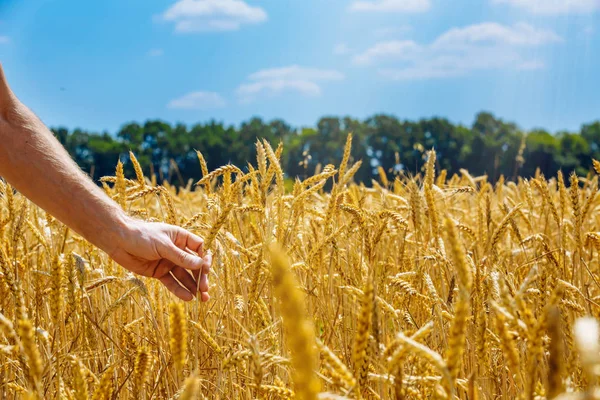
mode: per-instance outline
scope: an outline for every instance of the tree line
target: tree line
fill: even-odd
[[[255,141],[264,138],[275,146],[282,141],[285,149],[281,162],[288,178],[302,178],[313,174],[317,165],[338,164],[341,159],[347,134],[353,133],[352,159],[364,161],[355,178],[367,184],[377,177],[379,165],[389,174],[395,171],[413,174],[420,172],[426,161],[426,151],[433,148],[437,151],[438,168],[447,170],[449,176],[464,167],[473,175],[487,174],[492,182],[502,175],[507,179],[534,175],[537,167],[545,176],[554,176],[560,168],[565,172],[573,171],[585,175],[591,168],[592,158],[600,159],[600,121],[582,125],[579,132],[560,132],[552,134],[542,129],[523,131],[516,124],[504,121],[487,112],[480,112],[470,127],[453,123],[443,118],[422,119],[418,121],[401,120],[391,115],[375,115],[362,121],[348,117],[322,117],[315,127],[295,129],[281,119],[268,121],[256,117],[236,127],[213,121],[188,126],[183,124],[172,125],[161,120],[150,120],[142,124],[133,122],[123,125],[116,134],[89,132],[81,129],[53,128],[52,131],[82,169],[96,179],[108,175],[114,175],[115,167],[119,159],[124,163],[127,175],[132,176],[133,168],[128,158],[128,151],[133,151],[146,174],[155,173],[159,179],[184,184],[190,179],[199,180],[201,176],[196,150],[201,151],[210,170],[231,163],[243,168],[249,162],[255,164],[256,154]]]

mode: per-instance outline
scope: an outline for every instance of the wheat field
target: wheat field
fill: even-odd
[[[361,163],[350,158],[351,135],[339,165],[318,166],[313,175],[286,191],[279,159],[283,150],[258,141],[256,162],[241,169],[230,164],[209,173],[201,153],[197,153],[204,178],[185,187],[157,186],[155,177],[145,177],[132,154],[137,176],[125,177],[120,161],[114,176],[102,178],[104,189],[133,217],[176,224],[201,235],[214,255],[210,303],[177,301],[158,281],[131,275],[98,250],[0,181],[0,399],[446,399],[600,399],[600,391],[595,388],[600,356],[597,319],[600,315],[600,206],[597,175],[542,177],[490,184],[485,176],[473,177],[465,170],[454,177],[436,169],[436,152],[429,151],[425,171],[413,177],[388,174],[381,168],[378,181],[367,187],[352,180]]]

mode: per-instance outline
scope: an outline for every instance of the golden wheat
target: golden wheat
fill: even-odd
[[[466,169],[451,177],[444,169],[435,177],[436,152],[429,152],[422,172],[411,177],[379,168],[371,188],[351,181],[361,162],[352,160],[352,137],[348,137],[340,164],[316,168],[314,175],[295,183],[289,193],[280,161],[283,149],[262,141],[256,142],[257,162],[244,168],[229,165],[210,172],[201,153],[197,153],[203,177],[195,187],[156,186],[156,176],[145,176],[133,153],[129,155],[136,176],[128,180],[119,160],[114,177],[101,178],[104,190],[135,218],[178,224],[204,237],[206,246],[214,252],[210,303],[180,303],[154,279],[132,276],[98,250],[0,181],[0,398],[147,399],[355,398],[384,399],[404,398],[515,399],[596,398],[600,390],[595,386],[600,368],[596,318],[600,317],[600,202],[597,176],[544,177],[540,174],[513,182],[500,178],[493,186],[485,176],[472,176]],[[594,160],[591,166],[600,174],[600,164]]]

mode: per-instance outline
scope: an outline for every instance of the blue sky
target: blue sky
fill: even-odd
[[[439,115],[469,125],[478,111],[488,110],[527,129],[541,126],[552,131],[578,129],[581,124],[600,118],[600,0],[178,0],[112,0],[94,1],[50,0],[0,0],[0,59],[15,91],[47,124],[115,132],[124,122],[158,118],[173,122],[195,123],[215,119],[233,125],[257,115],[266,119],[283,118],[294,126],[313,126],[322,115],[350,115],[361,119],[378,112],[391,113],[405,120]]]

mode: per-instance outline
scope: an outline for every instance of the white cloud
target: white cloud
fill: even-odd
[[[505,4],[522,9],[533,14],[552,15],[575,13],[580,14],[589,13],[594,11],[600,9],[600,0],[492,0],[492,3],[499,4]]]
[[[360,65],[368,65],[383,59],[414,59],[419,54],[424,52],[424,47],[411,40],[394,40],[377,43],[373,46],[362,53],[357,55],[353,58],[354,63]]]
[[[148,56],[153,57],[159,57],[163,55],[164,53],[163,49],[160,49],[157,48],[149,50],[148,55]]]
[[[354,56],[353,61],[356,65],[379,65],[379,72],[383,77],[394,80],[422,79],[461,76],[471,71],[482,70],[505,69],[531,70],[544,68],[543,61],[533,57],[528,49],[552,43],[562,42],[561,38],[553,32],[538,29],[526,24],[518,24],[507,26],[495,23],[482,23],[460,28],[453,28],[441,35],[430,44],[421,44],[411,40],[386,41],[378,43],[361,53]]]
[[[344,80],[344,75],[338,71],[303,67],[296,65],[286,67],[261,70],[252,74],[248,78],[249,82],[240,85],[237,90],[237,94],[241,102],[249,102],[255,99],[259,95],[263,94],[271,97],[279,94],[285,91],[294,91],[306,96],[319,96],[322,92],[319,82]]]
[[[342,43],[338,44],[334,47],[333,52],[334,55],[345,55],[351,53],[352,51],[348,46],[346,43]]]
[[[262,92],[265,92],[270,95],[278,94],[286,90],[293,90],[307,96],[317,96],[321,94],[321,89],[319,85],[314,82],[301,80],[283,79],[274,79],[239,85],[237,92],[242,101],[247,101],[252,100],[252,97]]]
[[[8,36],[4,36],[0,35],[0,44],[5,44],[10,42],[10,38]]]
[[[463,28],[453,28],[446,32],[436,39],[434,46],[441,48],[467,46],[474,44],[502,44],[520,46],[533,46],[562,41],[560,37],[553,32],[545,30],[539,30],[527,24],[519,23],[512,26],[507,26],[491,22],[487,22],[468,26]]]
[[[215,92],[196,91],[187,94],[179,98],[171,100],[166,107],[173,109],[202,110],[225,107],[226,101],[222,96]]]
[[[364,0],[358,0],[352,2],[350,6],[350,11],[357,12],[389,12],[412,13],[424,12],[430,9],[431,5],[430,0],[372,0],[368,1]]]
[[[240,29],[241,26],[247,24],[257,24],[266,21],[268,17],[266,13],[262,8],[251,6],[242,0],[179,0],[162,14],[163,20],[175,23],[175,32],[186,33],[216,31],[231,31]]]
[[[343,75],[339,71],[314,68],[308,68],[295,65],[286,67],[261,70],[250,75],[248,79],[255,80],[283,79],[316,80],[339,80],[343,79]]]

